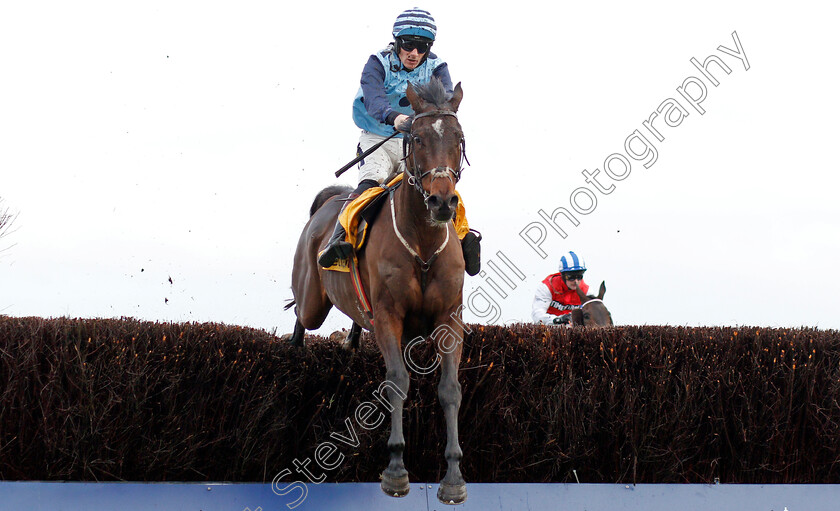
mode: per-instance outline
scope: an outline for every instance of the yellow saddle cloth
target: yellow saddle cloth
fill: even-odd
[[[387,189],[377,186],[364,191],[361,195],[350,202],[342,211],[339,217],[339,221],[346,231],[346,241],[352,244],[357,252],[364,246],[369,225],[362,217],[361,212]],[[464,205],[460,195],[456,190],[459,199],[454,222],[456,233],[459,239],[463,239],[469,231],[469,225],[466,218]],[[347,260],[341,260],[327,270],[347,272],[349,269]],[[392,187],[402,180],[404,173],[400,173],[386,185]]]

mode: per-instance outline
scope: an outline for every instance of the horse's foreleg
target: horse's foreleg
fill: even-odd
[[[386,388],[391,410],[391,429],[388,441],[388,447],[390,455],[390,461],[388,466],[381,475],[381,488],[388,495],[401,497],[407,494],[410,488],[407,470],[404,465],[403,456],[405,441],[403,430],[403,405],[409,389],[409,375],[404,363],[400,346],[402,331],[401,322],[395,318],[389,318],[377,313],[376,317],[375,336],[386,365],[386,379],[380,388]]]
[[[458,380],[458,372],[462,348],[462,339],[457,339],[457,346],[438,346],[438,350],[441,356],[441,377],[438,388],[438,394],[444,413],[446,424],[447,441],[445,451],[445,458],[447,462],[447,472],[438,489],[438,499],[445,504],[458,504],[464,502],[467,497],[466,484],[460,470],[460,462],[462,458],[462,451],[459,443],[458,430],[458,416],[462,397],[461,386]],[[461,328],[455,330],[463,335]],[[451,336],[447,341],[452,341]]]

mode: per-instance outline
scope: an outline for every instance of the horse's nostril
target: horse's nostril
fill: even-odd
[[[436,195],[432,195],[428,197],[427,201],[428,207],[433,208],[437,208],[440,206],[441,202],[440,197]]]
[[[457,195],[453,195],[450,199],[449,202],[450,208],[455,209],[457,208],[458,202],[458,197]]]

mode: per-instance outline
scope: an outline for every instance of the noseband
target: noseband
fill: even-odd
[[[460,180],[461,176],[463,162],[469,163],[465,151],[465,139],[462,137],[460,141],[461,151],[461,160],[457,169],[453,169],[447,166],[439,166],[424,172],[417,168],[414,152],[415,137],[413,133],[409,133],[409,137],[404,137],[403,144],[403,161],[407,163],[410,156],[411,162],[408,171],[408,175],[407,182],[420,192],[424,199],[424,203],[428,206],[428,202],[430,195],[422,186],[422,181],[427,175],[432,174],[432,180],[441,177],[445,177],[451,180],[455,184]],[[415,115],[413,122],[420,118],[434,116],[451,116],[457,118],[456,112],[441,110],[435,110]]]

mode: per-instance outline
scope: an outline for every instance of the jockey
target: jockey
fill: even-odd
[[[576,291],[579,287],[584,294],[588,292],[589,287],[583,280],[583,274],[586,270],[585,261],[575,253],[570,251],[560,258],[559,272],[546,277],[538,288],[535,295],[532,308],[532,318],[534,322],[544,324],[553,325],[570,324],[571,318],[571,311],[581,305],[581,300]]]
[[[393,172],[406,169],[402,160],[402,134],[409,132],[414,113],[406,97],[407,83],[424,84],[434,77],[439,78],[449,94],[454,92],[446,61],[429,51],[436,37],[436,26],[434,18],[425,10],[414,8],[405,11],[398,16],[393,27],[394,42],[384,49],[370,56],[362,72],[361,83],[353,104],[353,120],[361,130],[358,148],[359,154],[391,135],[396,128],[402,133],[387,141],[384,145],[361,161],[359,169],[359,184],[349,198],[354,199],[367,189],[380,185]],[[345,228],[337,221],[333,234],[326,248],[319,254],[318,263],[325,268],[331,267],[337,260],[349,257],[352,253],[352,247],[345,239]],[[468,232],[461,241],[467,273],[472,276],[480,271],[480,237],[473,232]]]

